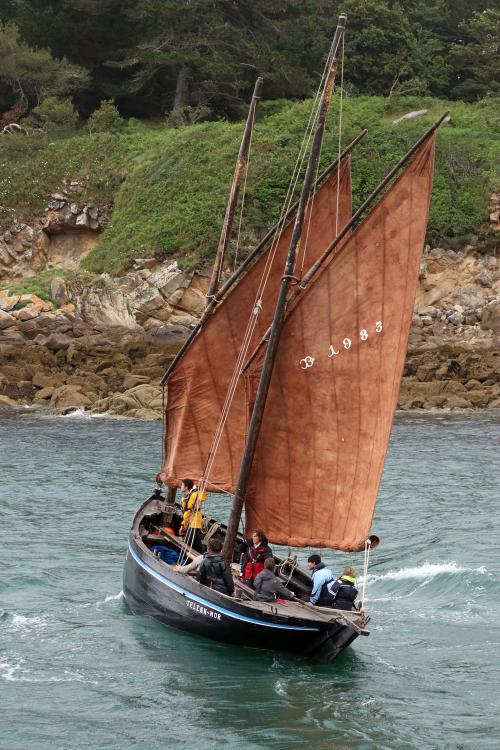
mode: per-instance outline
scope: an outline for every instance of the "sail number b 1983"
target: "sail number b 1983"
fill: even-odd
[[[330,358],[337,356],[344,350],[345,351],[350,350],[354,342],[351,338],[345,337],[342,341],[342,343],[336,345],[330,344],[327,356]],[[308,355],[302,358],[299,362],[300,369],[308,369],[314,365],[316,358]],[[370,333],[368,329],[362,328],[359,332],[359,340],[362,342],[369,340]],[[383,330],[383,325],[381,320],[375,322],[374,330],[375,334],[380,334]]]

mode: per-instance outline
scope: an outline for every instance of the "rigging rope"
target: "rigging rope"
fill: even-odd
[[[235,272],[237,267],[239,247],[240,243],[241,231],[246,194],[247,180],[249,170],[251,149],[254,131],[254,125],[256,112],[256,108],[254,108],[252,115],[250,136],[247,160],[244,178],[242,194],[238,227],[233,271]],[[220,277],[218,281],[220,281]]]
[[[367,539],[365,542],[364,558],[363,577],[363,585],[361,601],[361,610],[364,610],[365,593],[368,573],[368,568],[370,551],[371,547],[371,540]]]
[[[342,37],[341,70],[340,94],[339,117],[338,156],[337,185],[336,208],[335,238],[338,234],[339,206],[340,182],[340,161],[341,149],[342,127],[343,101],[344,87],[343,88],[344,76],[344,41],[345,33]]]

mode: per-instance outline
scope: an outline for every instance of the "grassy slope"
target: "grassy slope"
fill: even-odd
[[[84,132],[48,144],[36,139],[17,136],[0,138],[0,223],[7,224],[15,215],[26,220],[41,212],[47,190],[60,189],[63,179],[87,178],[87,186],[79,199],[115,200],[115,211],[99,245],[83,263],[89,271],[119,274],[129,266],[131,259],[159,253],[179,257],[186,268],[201,265],[213,257],[222,221],[229,184],[243,125],[219,122],[174,129],[132,122],[119,133],[89,136]],[[355,207],[406,149],[444,109],[451,109],[451,123],[439,129],[437,167],[429,227],[429,240],[434,243],[464,243],[472,238],[487,238],[489,193],[500,186],[500,101],[491,99],[471,105],[443,102],[433,99],[408,99],[390,102],[378,97],[359,97],[344,101],[343,140],[345,144],[364,126],[370,131],[353,155],[353,187]],[[249,171],[242,246],[249,246],[277,217],[311,106],[310,102],[296,103],[269,103],[275,114],[262,117],[256,127]],[[334,114],[328,127],[322,154],[322,166],[335,159],[338,138]],[[401,112],[428,107],[430,115],[395,126],[391,122]]]

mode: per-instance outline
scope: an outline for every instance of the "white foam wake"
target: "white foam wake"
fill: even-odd
[[[18,663],[13,665],[6,661],[0,661],[0,670],[2,678],[6,681],[15,681],[15,674],[22,666]]]
[[[368,585],[377,581],[388,580],[399,580],[414,579],[421,580],[430,579],[442,574],[458,574],[468,572],[484,574],[487,569],[483,566],[476,568],[470,568],[459,566],[455,561],[435,564],[426,562],[419,566],[403,568],[396,570],[391,570],[386,573],[378,575],[376,574],[368,574],[367,581]]]
[[[103,601],[98,603],[100,603],[105,604],[111,601],[116,600],[123,598],[125,592],[121,591],[118,594],[114,595],[107,595]]]
[[[54,671],[38,675],[23,667],[25,660],[20,657],[14,665],[4,660],[0,660],[0,678],[8,682],[41,683],[80,682],[89,682],[96,684],[98,683],[88,680],[83,674],[66,669],[60,674],[54,673]]]
[[[27,631],[43,627],[46,625],[46,618],[41,616],[27,617],[23,615],[13,613],[9,629],[23,631]]]

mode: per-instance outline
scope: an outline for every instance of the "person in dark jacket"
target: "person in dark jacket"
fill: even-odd
[[[329,591],[333,597],[333,602],[332,606],[337,609],[346,610],[351,610],[355,608],[354,603],[359,591],[356,586],[356,574],[355,569],[351,566],[347,566],[340,577],[329,587]]]
[[[284,586],[283,582],[275,573],[275,563],[274,558],[270,557],[265,559],[264,564],[264,568],[256,577],[254,583],[255,595],[254,597],[257,601],[272,602],[278,599],[293,599],[296,595]]]
[[[263,530],[259,529],[254,529],[251,539],[247,541],[242,550],[243,557],[242,564],[242,575],[244,583],[253,587],[256,576],[264,569],[264,563],[267,558],[272,558],[273,554]]]
[[[234,592],[234,584],[231,573],[228,569],[223,555],[221,554],[223,545],[219,539],[211,539],[208,543],[208,550],[203,557],[199,570],[199,580],[202,584],[222,593],[232,596]]]

